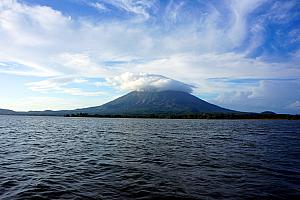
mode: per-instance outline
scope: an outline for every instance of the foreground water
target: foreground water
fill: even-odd
[[[150,119],[102,119],[80,118],[40,117],[0,116],[0,199],[150,199],[295,199],[300,197],[300,121],[268,120],[172,120]]]

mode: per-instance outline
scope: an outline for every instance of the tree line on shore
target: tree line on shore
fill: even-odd
[[[65,117],[84,117],[105,118],[151,118],[172,119],[279,119],[298,120],[300,119],[300,115],[278,114],[272,114],[250,113],[198,113],[176,114],[169,113],[157,114],[95,114],[81,113],[78,113],[74,114],[66,114]]]

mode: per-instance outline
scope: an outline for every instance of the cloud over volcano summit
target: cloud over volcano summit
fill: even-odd
[[[107,80],[108,84],[114,87],[118,88],[122,90],[137,91],[165,91],[169,90],[174,91],[180,91],[188,93],[192,93],[194,86],[185,83],[172,79],[166,77],[161,75],[153,74],[147,74],[143,73],[135,74],[128,72],[127,72],[117,76],[116,76],[112,78],[108,78]]]

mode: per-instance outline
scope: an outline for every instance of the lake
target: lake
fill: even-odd
[[[37,117],[21,116],[0,116],[0,199],[4,200],[19,199],[120,199],[296,199],[300,197],[300,121],[276,120],[179,120],[157,119],[112,119],[90,118]]]

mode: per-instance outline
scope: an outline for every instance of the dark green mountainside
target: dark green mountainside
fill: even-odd
[[[93,114],[105,114],[122,115],[126,114],[130,115],[151,114],[176,114],[199,113],[236,113],[236,111],[231,110],[227,109],[211,104],[196,97],[188,93],[176,91],[147,92],[140,92],[134,91],[101,106],[75,110],[75,111],[84,113]]]
[[[5,109],[4,109],[0,109],[0,114],[3,115],[11,115],[17,113],[11,110]]]

